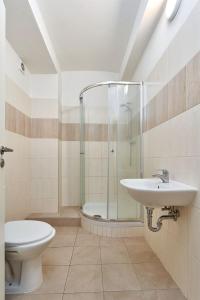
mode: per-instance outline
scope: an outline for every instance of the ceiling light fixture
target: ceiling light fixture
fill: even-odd
[[[175,17],[178,11],[182,0],[168,0],[166,6],[165,13],[166,11],[166,16],[169,22],[171,22]]]

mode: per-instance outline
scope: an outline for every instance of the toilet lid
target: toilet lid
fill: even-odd
[[[39,221],[25,220],[21,220],[23,221],[15,221],[7,222],[5,225],[5,242],[7,246],[21,245],[36,242],[46,238],[50,235],[51,235],[53,231],[53,227],[47,223]]]

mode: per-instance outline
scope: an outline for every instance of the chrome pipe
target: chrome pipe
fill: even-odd
[[[82,89],[79,95],[80,102],[84,101],[83,100],[83,94],[87,91],[94,88],[101,86],[104,86],[109,85],[107,86],[114,85],[139,85],[140,87],[141,83],[139,82],[134,82],[118,81],[108,81],[104,82],[101,82],[94,84],[86,86],[84,89]]]
[[[179,210],[174,208],[173,206],[166,209],[166,208],[164,209],[169,211],[169,214],[167,215],[163,215],[159,217],[156,223],[156,226],[157,227],[153,226],[153,220],[152,222],[153,216],[153,214],[154,208],[150,207],[146,207],[147,213],[147,224],[150,231],[154,232],[158,232],[161,228],[164,220],[168,220],[170,219],[176,221],[177,221],[177,219],[180,215]]]

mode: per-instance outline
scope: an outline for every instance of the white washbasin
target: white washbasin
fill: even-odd
[[[154,207],[175,206],[187,206],[194,198],[197,192],[197,189],[193,187],[176,181],[170,180],[169,183],[162,183],[161,179],[153,178],[145,179],[123,179],[119,182],[125,187],[126,187],[129,193],[134,199],[142,204],[147,207]]]

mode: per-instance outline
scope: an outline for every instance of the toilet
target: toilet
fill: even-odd
[[[48,245],[52,240],[55,235],[55,230],[52,226],[47,223],[39,221],[25,220],[21,220],[19,221],[13,221],[5,223],[5,258],[6,280],[6,294],[18,294],[31,292],[38,288],[42,283],[43,280],[42,269],[41,255]]]

